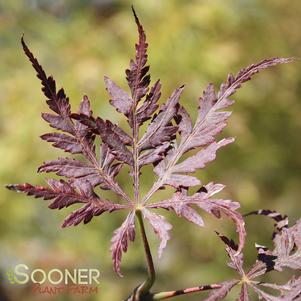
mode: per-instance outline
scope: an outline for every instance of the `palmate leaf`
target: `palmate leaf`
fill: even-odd
[[[213,196],[224,188],[224,186],[220,184],[209,183],[203,187],[203,191],[196,193],[191,196],[187,195],[187,191],[183,190],[175,194],[172,199],[159,202],[147,205],[150,208],[161,208],[169,210],[174,210],[178,216],[183,217],[189,221],[194,223],[199,226],[203,226],[204,223],[201,217],[193,207],[198,207],[210,213],[215,217],[220,218],[222,213],[233,220],[236,225],[237,231],[239,234],[239,247],[236,251],[236,255],[241,252],[242,248],[243,248],[246,234],[243,217],[236,210],[240,207],[239,203],[227,200],[213,199],[212,196]]]
[[[234,285],[241,283],[241,290],[237,301],[250,301],[249,290],[253,290],[257,294],[259,298],[268,301],[287,301],[300,300],[301,296],[301,277],[292,277],[286,284],[282,285],[258,281],[257,278],[273,270],[281,271],[285,267],[293,269],[301,269],[300,262],[301,262],[300,253],[301,221],[299,220],[291,228],[282,227],[276,235],[274,239],[275,249],[270,251],[265,247],[256,245],[259,252],[257,262],[246,272],[244,271],[243,266],[244,262],[242,253],[238,256],[235,255],[238,247],[234,242],[225,236],[219,234],[219,236],[226,246],[226,251],[230,259],[229,266],[237,271],[241,278],[241,280]],[[281,216],[283,221],[288,219],[278,213],[267,210],[258,210],[259,214],[263,214],[275,218],[275,216]],[[216,298],[211,300],[220,300],[227,296],[221,293],[220,297],[217,290],[214,295],[219,297]],[[268,288],[273,289],[276,293],[272,294],[265,291],[264,288]],[[292,255],[293,245],[297,248]],[[277,218],[278,222],[281,218]],[[212,299],[206,299],[207,301]],[[226,294],[230,291],[229,289]]]
[[[77,186],[72,183],[61,180],[59,181],[52,179],[48,179],[47,182],[50,187],[39,186],[35,186],[26,183],[24,184],[8,185],[7,189],[25,193],[36,198],[42,198],[45,200],[53,200],[49,205],[49,209],[61,209],[77,203],[83,203],[85,205],[76,211],[76,214],[72,213],[64,222],[63,227],[72,225],[76,225],[82,221],[86,223],[90,221],[93,216],[99,215],[106,211],[111,212],[125,208],[126,206],[112,203],[104,199],[100,199],[94,191],[89,182],[85,181],[80,182]]]
[[[272,258],[273,264],[273,269],[281,271],[285,268],[297,269],[301,269],[301,246],[300,242],[301,232],[301,220],[298,220],[294,226],[289,228],[283,228],[280,232],[276,234],[273,240],[275,249],[271,251],[266,248],[267,247],[258,246],[259,258],[263,261],[269,262]]]
[[[39,168],[39,172],[54,173],[65,180],[48,180],[48,187],[36,186],[30,184],[8,185],[9,189],[47,200],[51,200],[49,207],[53,209],[59,209],[79,203],[83,205],[72,212],[64,221],[63,227],[90,222],[93,217],[109,211],[127,210],[128,214],[126,219],[113,235],[111,249],[114,269],[121,276],[121,266],[122,253],[127,251],[129,242],[135,240],[135,217],[138,212],[148,222],[160,239],[159,254],[160,257],[170,237],[171,226],[163,216],[153,212],[154,209],[172,210],[179,216],[199,226],[205,225],[198,209],[204,210],[219,219],[223,214],[234,221],[239,237],[238,247],[232,242],[228,248],[232,267],[242,274],[243,257],[241,253],[246,236],[243,217],[238,211],[240,203],[216,198],[215,194],[225,187],[220,184],[208,183],[193,194],[189,191],[190,187],[201,185],[201,181],[193,173],[215,160],[217,152],[220,148],[234,142],[233,138],[216,138],[225,127],[232,112],[225,111],[234,102],[230,98],[241,85],[261,70],[278,64],[291,62],[292,58],[276,58],[265,60],[243,69],[235,76],[230,74],[225,82],[217,90],[213,84],[209,84],[199,99],[199,107],[196,122],[192,121],[190,116],[180,101],[184,86],[174,90],[169,98],[159,105],[161,94],[161,83],[159,79],[152,84],[149,72],[146,34],[133,8],[134,17],[138,32],[138,41],[135,47],[135,56],[126,72],[126,80],[130,91],[125,90],[107,76],[103,79],[110,98],[110,103],[117,111],[125,116],[130,128],[130,133],[110,121],[93,115],[88,97],[84,96],[77,111],[73,112],[68,98],[63,88],[57,89],[56,83],[53,77],[47,75],[22,38],[23,50],[33,66],[42,85],[42,89],[51,112],[42,114],[43,119],[58,132],[46,133],[40,137],[53,146],[71,154],[82,154],[82,159],[61,158],[44,162]],[[274,239],[276,246],[275,250],[260,249],[261,258],[253,268],[251,278],[266,272],[270,268],[298,267],[300,242],[294,233],[299,233],[299,228],[286,229],[287,222],[271,212],[267,213],[277,221],[277,233]],[[141,199],[139,191],[142,167],[153,164],[155,173],[158,177],[149,192]],[[130,169],[130,176],[133,180],[133,197],[128,196],[117,182],[116,177],[125,164]],[[170,198],[153,203],[148,202],[154,193],[168,185],[174,187],[176,191]],[[237,281],[224,282],[222,287],[210,295],[208,300],[218,300],[221,296],[225,296]],[[114,191],[120,201],[125,201],[126,205],[115,203],[105,199],[95,192],[96,188]],[[247,300],[247,287],[243,285],[240,300]],[[141,125],[150,119],[143,134],[140,130]],[[271,263],[269,267],[262,259],[267,259]],[[283,246],[288,243],[289,247],[285,249],[289,254],[285,253]],[[296,253],[291,241],[298,246]],[[257,214],[267,214],[263,211]]]

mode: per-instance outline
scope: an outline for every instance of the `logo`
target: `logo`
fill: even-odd
[[[33,293],[52,295],[63,294],[61,293],[82,294],[80,295],[87,294],[98,293],[98,287],[100,284],[100,272],[98,269],[88,268],[79,268],[74,270],[54,268],[49,270],[45,270],[41,268],[32,269],[25,264],[19,264],[14,267],[6,271],[6,274],[8,282],[13,285],[31,285]]]

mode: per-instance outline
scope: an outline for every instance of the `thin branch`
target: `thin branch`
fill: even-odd
[[[212,284],[210,285],[206,285],[188,288],[180,290],[171,291],[165,292],[156,293],[152,295],[152,300],[161,300],[170,298],[182,295],[188,294],[205,291],[208,290],[217,289],[222,287],[222,285],[218,284]]]
[[[141,211],[136,211],[136,214],[139,224],[142,238],[146,257],[148,270],[148,277],[146,281],[138,288],[139,293],[139,297],[149,293],[149,291],[153,285],[155,281],[156,275],[152,257],[150,249],[145,230],[142,216]]]

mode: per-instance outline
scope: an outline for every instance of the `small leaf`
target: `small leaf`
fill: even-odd
[[[111,97],[110,103],[115,107],[117,111],[122,113],[128,116],[132,109],[133,104],[133,100],[131,98],[126,92],[113,82],[110,78],[106,77],[104,78],[105,82],[106,88]]]
[[[146,95],[150,81],[150,76],[147,74],[150,66],[146,66],[147,60],[147,49],[148,45],[146,41],[146,36],[143,28],[138,18],[134,9],[132,9],[137,27],[138,28],[139,40],[135,46],[136,50],[136,54],[135,59],[130,61],[130,68],[126,70],[126,77],[130,88],[132,93],[133,100],[135,105],[142,98]]]
[[[48,133],[43,135],[42,134],[41,138],[46,141],[51,142],[54,147],[62,149],[66,152],[68,152],[74,154],[82,153],[82,146],[79,144],[77,139],[71,136],[65,134],[59,133]]]
[[[161,84],[159,80],[158,80],[151,89],[149,93],[146,97],[144,103],[137,109],[136,116],[137,121],[139,125],[143,124],[146,121],[150,119],[153,114],[158,108],[158,100],[160,99],[161,95],[160,88],[161,90]]]
[[[24,40],[23,35],[21,41],[23,48],[24,52],[29,59],[37,73],[37,77],[41,80],[42,86],[42,90],[47,98],[47,103],[52,111],[60,115],[67,117],[70,113],[70,106],[68,98],[67,98],[63,89],[60,89],[57,93],[56,89],[56,85],[55,81],[52,76],[47,77],[46,73],[41,66],[38,61],[31,52],[27,46]]]
[[[158,235],[161,242],[159,247],[158,252],[159,257],[161,257],[164,250],[167,244],[167,242],[170,238],[169,232],[172,228],[172,224],[171,226],[162,215],[155,214],[145,208],[143,208],[142,213],[143,213],[143,217],[148,220],[154,230],[154,232]]]
[[[277,231],[281,231],[284,227],[287,227],[288,223],[288,218],[286,215],[282,215],[279,213],[275,211],[264,209],[260,209],[262,210],[254,211],[253,211],[247,214],[245,214],[245,216],[254,215],[261,215],[269,217],[276,221],[275,227]],[[274,231],[273,238],[276,233]]]
[[[204,148],[195,155],[192,156],[187,159],[181,163],[178,164],[174,166],[171,170],[171,172],[190,173],[194,172],[198,169],[203,168],[207,165],[206,164],[216,159],[216,153],[218,149],[229,144],[233,142],[234,140],[233,138],[229,138],[227,139],[223,139],[217,143],[218,142],[214,142],[210,144],[205,148]]]
[[[120,132],[116,130],[116,126],[114,126],[109,120],[105,121],[100,118],[99,117],[96,121],[97,128],[101,137],[103,142],[108,145],[109,148],[116,158],[122,162],[129,164],[131,167],[133,164],[133,158],[131,152],[126,148],[126,144],[123,142],[124,138],[120,133]]]
[[[176,214],[180,217],[182,217],[195,224],[202,227],[204,224],[202,217],[188,204],[183,200],[184,193],[179,191],[171,198],[173,199],[161,201],[156,203],[147,205],[148,208],[154,208],[159,209],[161,208],[169,210],[174,210]]]
[[[141,168],[142,166],[154,163],[156,163],[160,162],[163,158],[164,154],[169,146],[170,145],[167,141],[159,146],[156,147],[156,148],[144,151],[143,154],[142,153],[139,157],[138,163],[139,161],[139,167]]]
[[[140,151],[158,146],[167,141],[171,141],[173,135],[177,132],[177,128],[169,123],[174,117],[177,111],[177,105],[179,101],[180,96],[182,93],[184,87],[183,86],[176,90],[175,90],[171,96],[166,103],[161,106],[158,115],[153,119],[139,143],[139,147]]]
[[[120,276],[122,277],[121,271],[120,270],[120,266],[122,255],[123,252],[127,252],[128,246],[129,241],[134,241],[135,239],[135,212],[130,212],[126,219],[120,227],[116,230],[115,231],[111,241],[111,248],[112,256],[114,267],[115,272]]]
[[[74,178],[78,179],[80,178],[91,183],[94,187],[104,181],[101,177],[97,169],[93,166],[83,162],[74,159],[66,158],[59,158],[58,160],[50,161],[45,162],[42,166],[39,167],[38,172],[54,172],[58,175],[67,177],[68,178]]]

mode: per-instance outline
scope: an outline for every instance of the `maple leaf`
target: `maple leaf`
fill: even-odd
[[[39,172],[53,173],[64,178],[60,180],[48,179],[48,186],[36,186],[29,184],[8,185],[9,189],[21,192],[34,197],[52,201],[48,206],[52,209],[60,209],[78,203],[83,205],[72,212],[64,221],[63,227],[90,222],[93,217],[121,210],[127,210],[127,218],[113,234],[111,249],[114,269],[120,275],[122,254],[127,251],[129,242],[135,240],[135,217],[141,215],[151,226],[160,239],[159,254],[160,257],[170,237],[171,224],[162,215],[156,214],[152,210],[161,208],[174,211],[177,215],[199,226],[203,226],[204,222],[198,210],[202,209],[219,219],[223,215],[233,220],[239,236],[239,243],[231,255],[233,263],[238,268],[245,239],[245,230],[243,217],[238,211],[239,203],[229,200],[213,198],[225,186],[211,182],[203,187],[199,178],[192,174],[216,159],[217,150],[233,142],[234,138],[225,138],[221,139],[217,137],[225,127],[231,114],[227,109],[234,101],[229,97],[256,73],[268,67],[292,61],[292,58],[274,58],[262,61],[243,69],[235,76],[230,74],[225,82],[217,90],[213,84],[209,84],[199,99],[198,116],[194,124],[189,114],[179,101],[185,86],[175,89],[169,98],[160,105],[161,85],[159,79],[152,84],[149,72],[146,34],[133,8],[134,17],[138,32],[138,41],[135,47],[135,56],[126,72],[126,79],[130,92],[126,91],[108,77],[104,78],[105,86],[110,98],[110,103],[117,111],[125,116],[130,127],[130,133],[110,121],[93,115],[88,97],[84,96],[77,111],[72,111],[69,100],[63,88],[58,90],[54,78],[47,75],[40,64],[26,44],[22,36],[21,42],[24,52],[33,66],[42,85],[42,89],[51,113],[43,113],[42,118],[58,132],[46,133],[40,137],[53,146],[71,154],[80,154],[82,159],[61,158],[44,162],[39,168]],[[286,233],[279,221],[279,233],[275,236],[276,250],[272,255],[267,253],[263,256],[274,256],[283,261],[279,268],[296,265],[294,249],[289,249],[289,255],[285,254],[280,247],[283,241],[292,239],[297,243],[295,232],[300,230],[290,230]],[[150,190],[144,197],[140,198],[140,178],[142,167],[153,164],[155,173],[158,177]],[[115,178],[126,164],[130,170],[130,175],[133,179],[133,197],[128,196]],[[177,189],[170,198],[153,203],[148,202],[154,193],[168,185]],[[210,295],[209,300],[217,300],[216,296],[225,296],[236,282],[230,281],[223,284],[217,292]],[[110,190],[118,195],[121,204],[107,200],[101,196],[101,190]],[[188,187],[202,186],[197,192],[191,195]],[[150,119],[144,133],[139,132],[141,125]],[[284,264],[283,259],[289,260]],[[95,192],[100,187],[100,192]]]
[[[301,229],[301,222],[300,219],[297,223],[288,229],[285,224],[281,229],[276,229],[279,231],[274,238],[275,250],[269,250],[265,247],[257,245],[258,255],[257,261],[253,264],[249,270],[245,272],[243,265],[244,261],[243,254],[236,255],[238,247],[231,239],[217,233],[226,246],[226,251],[230,259],[229,266],[237,271],[242,280],[236,282],[230,289],[221,290],[220,293],[216,289],[212,294],[215,298],[209,296],[205,301],[214,300],[220,300],[224,298],[235,285],[240,284],[241,286],[240,294],[237,301],[250,301],[249,290],[251,289],[258,295],[259,299],[263,299],[267,301],[286,301],[299,300],[301,296],[301,277],[297,277],[293,276],[286,284],[282,285],[258,281],[257,278],[264,275],[272,270],[279,271],[286,267],[293,269],[301,269],[300,245]],[[284,220],[288,222],[287,217],[280,214],[274,211],[266,210],[261,210],[251,213],[269,216],[277,221],[276,227]],[[266,292],[263,288],[269,288],[279,293],[277,295]],[[298,248],[294,251],[294,246]]]

